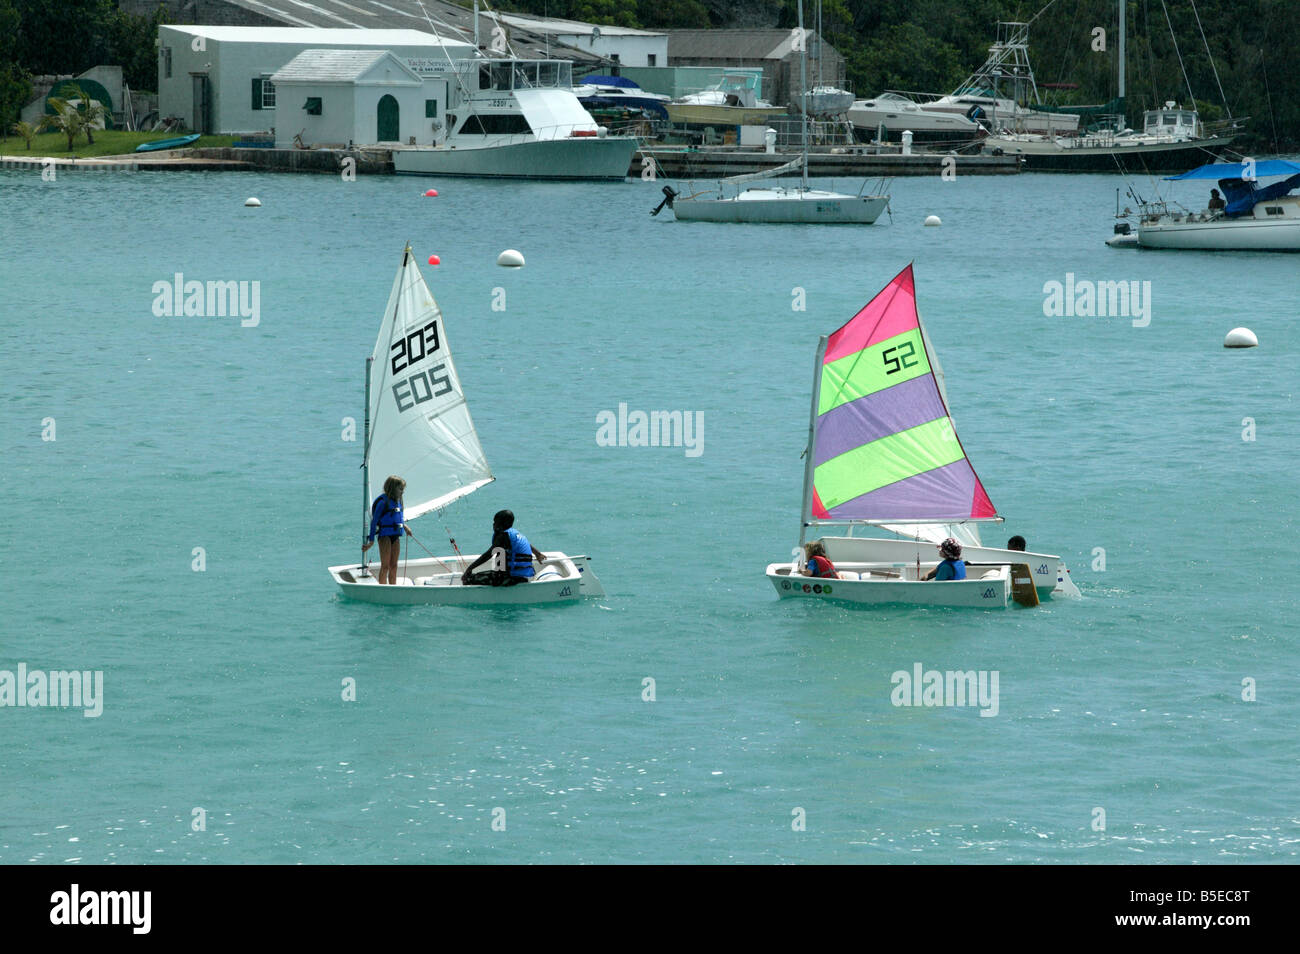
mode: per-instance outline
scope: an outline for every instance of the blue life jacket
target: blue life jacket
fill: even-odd
[[[508,556],[508,572],[510,576],[528,578],[534,576],[532,549],[530,544],[526,537],[511,527],[503,531],[506,535],[510,542],[510,552]]]
[[[961,560],[951,560],[945,559],[938,564],[935,581],[950,581],[963,580],[967,578],[965,563]]]
[[[404,518],[402,505],[400,501],[395,501],[386,494],[381,494],[372,504],[372,517],[370,529],[370,539],[374,539],[376,535],[380,537],[399,537],[403,535]]]

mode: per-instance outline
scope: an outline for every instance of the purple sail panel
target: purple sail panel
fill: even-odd
[[[816,467],[841,454],[876,440],[946,416],[947,412],[940,397],[933,376],[926,374],[831,409],[818,419],[814,463]]]
[[[984,495],[982,489],[977,493],[978,480],[968,461],[963,459],[942,467],[901,480],[847,501],[829,510],[830,519],[876,519],[881,514],[891,514],[891,520],[961,520],[984,515],[976,512],[973,502]],[[953,509],[955,501],[965,501],[957,509]],[[947,511],[938,502],[947,501]]]

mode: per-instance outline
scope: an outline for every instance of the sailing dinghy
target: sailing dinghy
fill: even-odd
[[[816,358],[805,469],[800,545],[792,562],[770,564],[765,571],[779,596],[838,600],[861,604],[899,603],[930,606],[1006,608],[1011,600],[1032,606],[1054,594],[1079,595],[1059,556],[983,547],[977,523],[1001,520],[956,435],[949,412],[943,374],[917,312],[912,269],[910,265],[853,318],[831,336],[821,336]],[[848,536],[819,536],[841,579],[824,579],[803,575],[802,546],[811,527],[847,526]],[[959,581],[925,582],[922,578],[939,563],[935,544],[949,536],[962,543],[968,578]],[[894,534],[894,538],[852,537],[854,526],[874,526]]]
[[[408,245],[393,285],[373,353],[367,360],[365,431],[363,465],[363,539],[369,534],[370,506],[390,474],[402,477],[408,484],[403,498],[405,522],[442,509],[494,480],[476,433],[449,347],[443,317]],[[397,585],[381,585],[370,573],[364,552],[361,563],[328,568],[345,597],[380,604],[480,605],[558,603],[605,595],[587,556],[544,551],[545,560],[528,583],[511,586],[463,585],[460,576],[478,554],[430,557],[399,561]]]

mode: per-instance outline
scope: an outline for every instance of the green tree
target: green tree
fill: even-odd
[[[10,0],[20,15],[20,23],[15,36],[17,61],[33,74],[79,73],[96,65],[112,62],[111,33],[118,13],[114,0]]]
[[[158,71],[155,41],[157,37],[159,25],[168,22],[166,8],[160,4],[149,17],[132,15],[120,9],[113,21],[111,40],[114,62],[122,67],[124,81],[134,91],[148,90],[156,91]]]
[[[72,153],[75,149],[75,142],[78,136],[86,129],[85,120],[79,110],[73,105],[64,100],[58,100],[51,98],[48,103],[55,109],[54,115],[47,114],[42,119],[39,128],[56,130],[66,135],[68,142],[68,152]]]
[[[32,141],[39,131],[39,124],[34,124],[23,121],[14,123],[10,128],[12,132],[17,136],[25,141],[26,149],[30,151]]]

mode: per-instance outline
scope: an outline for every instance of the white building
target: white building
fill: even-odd
[[[408,143],[430,144],[443,125],[439,119],[444,104],[431,92],[427,97],[424,80],[389,50],[306,50],[269,78],[276,91],[277,112],[276,147],[293,148],[295,134],[308,146],[345,146],[349,144]]]
[[[207,133],[238,133],[276,131],[277,138],[305,129],[303,102],[290,103],[293,118],[286,123],[277,122],[280,106],[272,76],[306,50],[391,51],[406,69],[417,64],[441,63],[478,56],[472,43],[442,39],[429,33],[412,30],[325,29],[281,27],[242,27],[163,25],[159,27],[159,112],[162,117],[179,116],[192,131]],[[403,101],[403,96],[413,104],[412,94],[403,92],[410,80],[394,72],[394,98],[398,103],[402,131],[411,110]],[[350,127],[356,132],[367,117],[356,105]],[[327,141],[373,141],[374,126],[361,140],[351,134]],[[332,120],[323,112],[318,118],[325,128]],[[403,141],[416,133],[403,131]],[[427,129],[432,121],[425,123],[421,114],[421,126]]]
[[[668,65],[668,34],[617,26],[599,26],[577,21],[540,18],[514,14],[494,14],[509,28],[516,28],[549,37],[551,41],[608,60],[612,66],[661,67]],[[490,19],[485,15],[480,17],[480,37],[483,45],[490,46],[494,38],[491,32]],[[565,50],[553,50],[552,55],[565,56]]]

